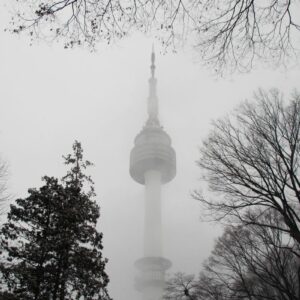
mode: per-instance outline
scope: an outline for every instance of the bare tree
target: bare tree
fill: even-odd
[[[27,30],[33,38],[38,36],[52,40],[62,37],[65,42],[65,47],[86,44],[93,47],[97,41],[104,41],[110,42],[117,38],[121,38],[137,30],[144,32],[154,32],[161,40],[165,47],[174,46],[178,40],[184,40],[191,35],[192,44],[196,44],[201,57],[217,71],[234,70],[246,71],[251,69],[253,62],[258,59],[267,60],[272,64],[285,62],[287,58],[296,54],[300,28],[299,19],[299,0],[268,0],[264,1],[244,0],[170,0],[160,1],[138,0],[55,0],[48,1],[42,0],[15,0],[16,13],[12,20],[12,31],[17,32]]]
[[[208,181],[210,189],[216,196],[212,199],[203,196],[201,192],[195,192],[194,197],[202,202],[210,218],[217,220],[226,219],[231,222],[226,228],[224,233],[217,241],[215,248],[205,264],[198,280],[193,280],[192,296],[197,300],[295,300],[300,298],[300,237],[299,233],[300,191],[299,169],[300,165],[300,95],[295,92],[288,103],[283,102],[283,96],[276,90],[265,92],[261,90],[256,93],[254,102],[245,101],[231,116],[215,122],[213,129],[200,150],[201,154],[199,165],[204,171],[204,179]],[[183,295],[189,277],[175,277],[166,291],[171,299],[179,299],[175,295]]]
[[[228,299],[228,290],[226,286],[218,280],[217,276],[215,277],[202,272],[199,277],[199,279],[195,279],[195,275],[188,275],[180,272],[175,274],[167,281],[163,299],[168,300],[223,300]]]
[[[209,300],[294,300],[299,299],[299,282],[300,278],[299,247],[295,241],[282,231],[267,227],[262,227],[258,225],[250,225],[246,226],[242,225],[226,226],[224,233],[217,241],[215,247],[206,263],[203,270],[200,274],[199,279],[195,280],[192,276],[182,275],[176,275],[168,282],[165,299],[173,300],[180,299]],[[271,210],[265,213],[258,211],[259,219],[265,223],[279,226],[282,222],[280,215],[275,210]],[[190,297],[184,297],[187,293]]]
[[[218,239],[215,247],[204,268],[204,270],[200,278],[199,285],[202,286],[201,281],[204,277],[207,282],[211,282],[212,285],[221,287],[223,299],[229,299],[238,300],[242,299],[255,300],[261,300],[265,299],[274,300],[294,300],[299,299],[299,274],[300,269],[299,258],[299,247],[293,239],[287,237],[285,233],[279,230],[268,227],[264,227],[257,225],[250,225],[248,226],[240,225],[238,226],[227,226],[223,235]],[[273,210],[263,214],[259,213],[261,221],[267,224],[280,226],[282,222],[281,218],[277,212]],[[214,297],[212,298],[206,297],[206,299],[217,299]]]
[[[284,104],[281,94],[276,90],[265,92],[261,90],[255,94],[256,102],[244,102],[232,116],[215,122],[212,130],[200,149],[201,155],[198,163],[204,172],[204,179],[208,181],[210,189],[216,196],[213,200],[203,196],[201,192],[195,192],[194,197],[200,200],[211,216],[215,219],[229,218],[232,222],[234,218],[246,224],[255,224],[274,228],[287,232],[300,244],[300,233],[299,229],[300,215],[300,142],[299,138],[300,126],[300,95],[296,92],[292,95],[289,104]],[[276,224],[266,224],[260,220],[255,211],[255,207],[259,207],[264,211],[275,209],[281,216],[286,228]]]
[[[195,279],[194,280],[194,275],[187,275],[181,272],[174,274],[174,276],[168,280],[166,284],[165,291],[163,299],[170,300],[196,300],[198,299],[196,295],[195,294],[197,287],[197,283]]]

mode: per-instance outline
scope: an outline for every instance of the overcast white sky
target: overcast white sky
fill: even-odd
[[[40,187],[42,175],[62,176],[65,171],[61,156],[71,152],[72,143],[76,139],[82,142],[85,157],[96,164],[90,172],[96,184],[97,197],[102,213],[99,228],[104,234],[104,251],[109,260],[107,270],[111,279],[109,289],[113,298],[117,300],[140,299],[133,289],[134,275],[133,262],[142,255],[143,209],[143,186],[137,184],[129,176],[129,156],[135,135],[140,131],[146,119],[146,101],[148,94],[148,85],[151,45],[154,40],[137,35],[94,53],[83,49],[65,50],[58,47],[37,43],[31,48],[25,39],[7,34],[3,30],[8,20],[8,14],[2,5],[0,13],[0,154],[10,165],[9,188],[16,197],[25,197],[28,187]],[[203,137],[207,135],[211,120],[225,115],[241,101],[252,96],[253,91],[260,87],[268,88],[277,87],[287,94],[299,85],[300,73],[298,66],[287,71],[257,69],[249,74],[238,75],[225,79],[217,79],[195,62],[195,54],[187,50],[181,50],[176,54],[160,55],[158,45],[156,58],[160,112],[162,124],[171,137],[177,154],[177,177],[163,189],[164,255],[173,261],[173,272],[180,270],[189,273],[199,273],[203,259],[208,257],[215,238],[220,232],[216,226],[200,221],[201,207],[190,195],[192,190],[200,187],[200,171],[195,163],[198,157],[198,148]]]

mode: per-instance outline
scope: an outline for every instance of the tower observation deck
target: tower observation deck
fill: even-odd
[[[158,100],[156,92],[155,63],[155,55],[152,50],[151,59],[151,76],[149,80],[148,117],[145,125],[135,139],[133,148],[130,155],[130,176],[137,182],[145,186],[145,207],[144,230],[144,253],[143,257],[136,261],[135,265],[139,271],[139,275],[136,279],[136,287],[143,295],[143,300],[161,300],[165,281],[165,271],[171,267],[171,262],[167,259],[163,257],[162,244],[161,199],[161,185],[169,182],[176,176],[176,155],[174,150],[171,145],[171,139],[168,134],[164,131],[159,121]]]

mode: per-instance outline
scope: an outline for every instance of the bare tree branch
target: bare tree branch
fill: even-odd
[[[6,201],[8,200],[7,187],[7,178],[8,174],[7,165],[4,161],[0,159],[0,213],[3,212],[3,206],[5,202]]]
[[[300,4],[297,0],[269,0],[263,1],[249,0],[128,0],[26,0],[15,0],[14,4],[16,12],[11,21],[11,31],[18,33],[26,30],[32,38],[41,38],[51,40],[63,40],[66,48],[78,45],[87,45],[92,48],[100,41],[110,42],[124,37],[135,31],[146,33],[153,32],[162,43],[165,48],[176,47],[180,41],[186,41],[189,36],[189,41],[193,44],[204,62],[218,73],[237,71],[249,71],[257,60],[270,63],[273,67],[276,64],[284,64],[291,58],[296,58],[299,51],[298,41],[300,28],[299,18]]]
[[[215,248],[205,266],[205,269],[200,276],[199,287],[201,286],[201,280],[205,279],[205,283],[210,279],[216,285],[221,287],[223,299],[274,300],[294,300],[298,299],[299,287],[298,283],[299,279],[299,246],[292,240],[287,238],[284,232],[266,226],[262,227],[259,225],[240,225],[238,226],[228,226],[225,231],[222,237],[218,238]],[[256,211],[260,223],[276,225],[278,227],[284,226],[280,216],[277,211],[271,210],[266,213],[261,214],[261,211]],[[218,299],[215,297],[208,297],[205,299]]]
[[[172,279],[167,284],[166,295],[165,299],[174,300],[178,299],[211,300],[298,300],[300,275],[299,254],[299,245],[284,232],[267,226],[238,224],[239,225],[230,225],[226,227],[222,236],[217,239],[215,247],[205,264],[202,271],[197,281],[193,276],[180,273],[174,275]],[[281,227],[286,228],[280,215],[274,210],[269,210],[264,212],[260,210],[255,210],[258,222],[265,224],[269,224],[275,227]]]
[[[213,129],[201,148],[201,157],[198,163],[205,173],[203,178],[209,182],[210,191],[223,195],[212,200],[204,197],[200,192],[195,192],[193,197],[201,201],[215,219],[221,219],[225,217],[232,217],[247,224],[256,224],[255,215],[251,212],[256,206],[266,210],[274,209],[280,213],[287,227],[284,231],[288,230],[291,236],[300,243],[300,233],[299,229],[300,217],[300,168],[300,142],[299,138],[300,122],[300,96],[295,92],[289,104],[285,105],[279,92],[275,90],[268,92],[260,90],[255,96],[256,102],[245,102],[232,116],[214,123]]]

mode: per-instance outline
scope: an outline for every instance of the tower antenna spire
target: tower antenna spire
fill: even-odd
[[[151,67],[150,65],[151,72],[151,76],[149,80],[149,87],[148,108],[148,115],[149,117],[147,123],[148,125],[152,125],[159,126],[158,115],[158,101],[156,91],[156,85],[157,81],[155,77],[155,67],[156,69],[155,62],[155,57],[154,44],[152,44],[151,61]]]
[[[154,44],[152,44],[152,48],[151,59],[151,77],[154,78],[155,76],[155,55]]]

